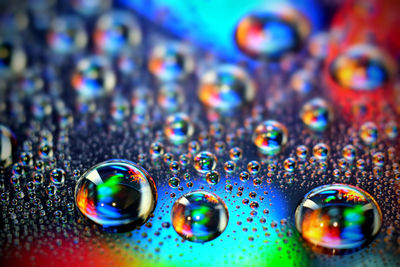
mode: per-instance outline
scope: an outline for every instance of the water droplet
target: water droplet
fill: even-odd
[[[116,83],[116,78],[114,73],[107,59],[106,58],[93,56],[93,57],[84,58],[79,61],[73,74],[71,78],[71,84],[78,94],[79,97],[83,99],[89,99],[98,98],[103,96],[109,93],[113,90]]]
[[[259,205],[260,204],[256,201],[252,201],[252,203],[251,201],[249,205],[251,209],[258,209]]]
[[[172,188],[178,188],[180,184],[180,179],[178,177],[174,176],[172,177],[168,180],[169,187],[170,186]]]
[[[330,150],[329,146],[324,143],[317,143],[313,148],[313,154],[315,158],[319,161],[325,161],[329,155]]]
[[[28,69],[19,75],[17,79],[17,85],[16,83],[17,88],[23,92],[26,96],[31,96],[38,93],[42,90],[44,86],[44,82],[42,78],[37,69]]]
[[[198,142],[196,141],[191,141],[190,143],[189,141],[188,148],[189,153],[191,153],[193,155],[197,154],[199,152],[200,146]]]
[[[175,112],[178,111],[179,107],[183,104],[185,99],[184,96],[183,89],[178,84],[172,83],[166,83],[168,84],[163,84],[159,91],[157,99],[157,101],[161,108],[165,111],[169,113]]]
[[[222,156],[226,148],[226,144],[222,141],[221,142],[220,140],[216,142],[214,147],[217,155],[218,155]]]
[[[163,159],[166,164],[170,164],[174,159],[174,155],[172,153],[168,152],[164,154]]]
[[[319,98],[314,98],[304,104],[300,112],[300,116],[304,124],[312,130],[315,131],[321,132],[325,130],[333,119],[333,111],[329,104],[323,99]]]
[[[149,71],[160,80],[166,82],[174,81],[179,80],[184,78],[194,70],[194,60],[188,48],[184,45],[176,43],[166,43],[155,46],[151,52],[149,61],[148,66]]]
[[[42,185],[44,181],[44,175],[42,173],[38,172],[34,173],[32,175],[32,180],[34,184],[38,185]]]
[[[363,190],[354,186],[342,184],[334,184],[330,185],[325,185],[314,189],[307,194],[297,208],[295,214],[296,227],[306,241],[312,244],[327,250],[326,252],[335,253],[334,249],[341,251],[351,249],[355,249],[367,244],[378,233],[382,223],[382,215],[379,207],[373,197]]]
[[[216,171],[211,171],[206,174],[206,180],[208,184],[213,185],[217,185],[220,180],[220,174]]]
[[[250,14],[241,19],[235,30],[235,40],[239,49],[249,56],[256,58],[277,60],[287,53],[299,50],[303,42],[308,36],[310,32],[310,25],[306,17],[293,7],[289,5],[284,5],[278,4],[276,5],[269,5],[266,10]]]
[[[183,154],[179,156],[179,162],[181,166],[185,169],[190,162],[190,157],[192,157],[188,154]]]
[[[395,140],[398,135],[398,126],[396,122],[394,121],[390,121],[385,125],[384,130],[387,137],[391,140]]]
[[[130,109],[129,102],[125,97],[120,94],[116,94],[113,98],[113,99],[111,103],[111,107],[110,113],[115,122],[120,124],[129,117]]]
[[[157,158],[164,154],[164,147],[162,143],[158,142],[155,142],[151,144],[150,149],[150,153],[152,158]]]
[[[342,156],[349,162],[353,162],[356,157],[356,150],[354,146],[350,144],[344,147],[342,151]]]
[[[378,130],[376,124],[372,122],[366,122],[360,127],[359,134],[359,135],[362,141],[367,145],[372,145],[376,143],[378,138]]]
[[[34,96],[33,95],[32,101],[31,110],[34,117],[38,120],[42,120],[47,117],[51,115],[53,110],[52,106],[52,102],[51,98],[47,95],[43,93],[41,93]]]
[[[372,161],[375,166],[379,167],[383,167],[385,162],[385,157],[383,153],[381,152],[376,152],[374,153],[373,153],[372,157]]]
[[[0,76],[9,76],[14,73],[21,73],[25,69],[26,63],[26,55],[24,51],[16,45],[11,42],[7,41],[0,40]]]
[[[254,178],[256,179],[253,179],[253,185],[256,186],[260,186],[262,183],[262,179],[258,178]]]
[[[116,54],[125,48],[133,49],[131,47],[139,44],[141,40],[141,32],[139,27],[137,23],[133,17],[129,13],[122,11],[112,11],[102,15],[98,20],[96,26],[93,36],[94,42],[99,51],[107,53],[112,55]]]
[[[231,174],[235,171],[236,165],[237,164],[233,161],[227,161],[226,163],[225,161],[224,168],[225,172],[229,174]]]
[[[247,168],[250,174],[254,175],[258,174],[261,169],[261,164],[257,161],[252,161],[248,163]]]
[[[390,80],[394,69],[394,62],[390,57],[376,47],[366,44],[352,46],[342,54],[337,57],[332,63],[330,67],[330,73],[335,82],[345,88],[350,88],[354,90],[364,90],[371,91],[383,85]]]
[[[11,130],[7,127],[3,125],[0,125],[0,152],[1,150],[0,157],[0,168],[6,168],[10,166],[13,162],[13,157],[15,153],[17,146],[17,141],[15,136]]]
[[[290,157],[291,158],[287,158],[284,162],[284,169],[288,172],[293,172],[295,170],[296,166],[296,161],[295,159]]]
[[[302,95],[305,95],[311,92],[315,85],[314,84],[315,82],[313,76],[311,72],[305,69],[302,69],[296,72],[291,76],[290,83],[291,86],[294,91]]]
[[[51,22],[49,30],[47,34],[47,42],[51,50],[58,54],[68,54],[75,53],[85,48],[87,43],[88,39],[84,25],[82,21],[79,17],[71,15],[72,16],[65,16],[56,18]]]
[[[243,68],[233,65],[221,65],[204,73],[200,80],[198,95],[200,100],[205,106],[223,113],[228,112],[232,112],[232,110],[236,109],[245,104],[253,101],[255,96],[256,89],[253,81]]]
[[[53,184],[57,187],[62,187],[64,184],[66,178],[66,174],[64,170],[59,168],[55,169],[53,169],[50,174],[50,179]]]
[[[173,206],[171,219],[173,227],[178,234],[183,238],[190,241],[202,243],[210,241],[220,236],[228,224],[229,216],[227,208],[223,200],[214,194],[203,191],[193,191],[177,199]]]
[[[173,144],[178,145],[187,142],[188,139],[192,136],[194,131],[194,127],[189,116],[183,113],[179,113],[171,115],[167,118],[164,130],[165,135],[169,141]]]
[[[301,145],[296,148],[296,154],[299,159],[299,160],[304,161],[306,158],[308,154],[308,148],[306,146],[302,145]]]
[[[249,173],[245,171],[244,171],[242,172],[241,172],[239,176],[241,181],[244,182],[248,181],[250,177]]]
[[[233,147],[235,148],[230,149],[229,156],[230,154],[230,159],[235,161],[239,161],[242,157],[243,153],[242,149],[238,147]]]
[[[288,139],[288,131],[284,125],[276,121],[271,120],[267,120],[258,125],[255,130],[252,138],[253,142],[257,147],[262,154],[269,155],[274,155],[279,153],[283,148],[286,144]]]
[[[362,159],[358,159],[356,163],[357,168],[360,170],[364,170],[365,168],[365,161]]]
[[[39,157],[43,159],[48,159],[53,157],[53,148],[52,144],[46,141],[44,141],[40,143],[38,153]]]
[[[148,220],[156,205],[157,199],[157,193],[153,179],[150,176],[144,169],[132,162],[124,160],[110,160],[95,165],[85,172],[77,183],[75,191],[75,197],[76,205],[82,213],[90,220],[106,229],[118,231],[129,231],[138,226],[143,224]]]
[[[218,161],[217,160],[216,156],[212,153],[207,151],[204,151],[197,154],[194,159],[194,168],[199,172],[204,174],[215,169]]]

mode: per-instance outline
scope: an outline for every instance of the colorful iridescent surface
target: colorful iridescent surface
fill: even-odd
[[[382,214],[379,206],[373,197],[363,190],[354,186],[342,184],[335,184],[331,185],[325,185],[314,189],[306,195],[297,208],[295,215],[296,227],[304,239],[317,247],[333,250],[333,253],[339,253],[343,250],[357,249],[365,245],[373,239],[378,233],[382,224]]]

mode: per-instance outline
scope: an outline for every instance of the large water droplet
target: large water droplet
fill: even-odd
[[[318,187],[308,193],[304,198],[297,208],[295,214],[296,227],[305,240],[319,248],[324,252],[331,253],[343,252],[350,249],[355,249],[365,245],[375,237],[379,231],[382,223],[382,216],[381,211],[377,203],[370,194],[359,188],[354,186],[342,184],[332,184]]]
[[[203,191],[194,191],[180,197],[174,204],[172,211],[172,223],[176,232],[185,239],[194,242],[203,243],[215,239],[224,231],[228,223],[229,217],[227,208],[223,200],[214,194]]]
[[[392,73],[395,68],[393,60],[387,55],[377,48],[373,46],[365,44],[351,46],[347,51],[337,57],[332,63],[330,67],[330,73],[335,82],[343,87],[355,90],[366,90],[371,91],[383,85],[391,79]]]
[[[110,160],[97,164],[85,172],[77,183],[75,191],[75,197],[76,205],[83,214],[92,221],[106,229],[120,232],[129,231],[143,224],[148,220],[156,205],[157,199],[157,191],[153,180],[145,170],[136,164],[132,162],[124,160]]]
[[[277,60],[289,52],[297,51],[309,34],[310,30],[310,25],[306,17],[297,10],[290,6],[286,5],[272,5],[266,10],[250,14],[241,19],[235,31],[235,40],[239,49],[249,56],[256,58]]]

